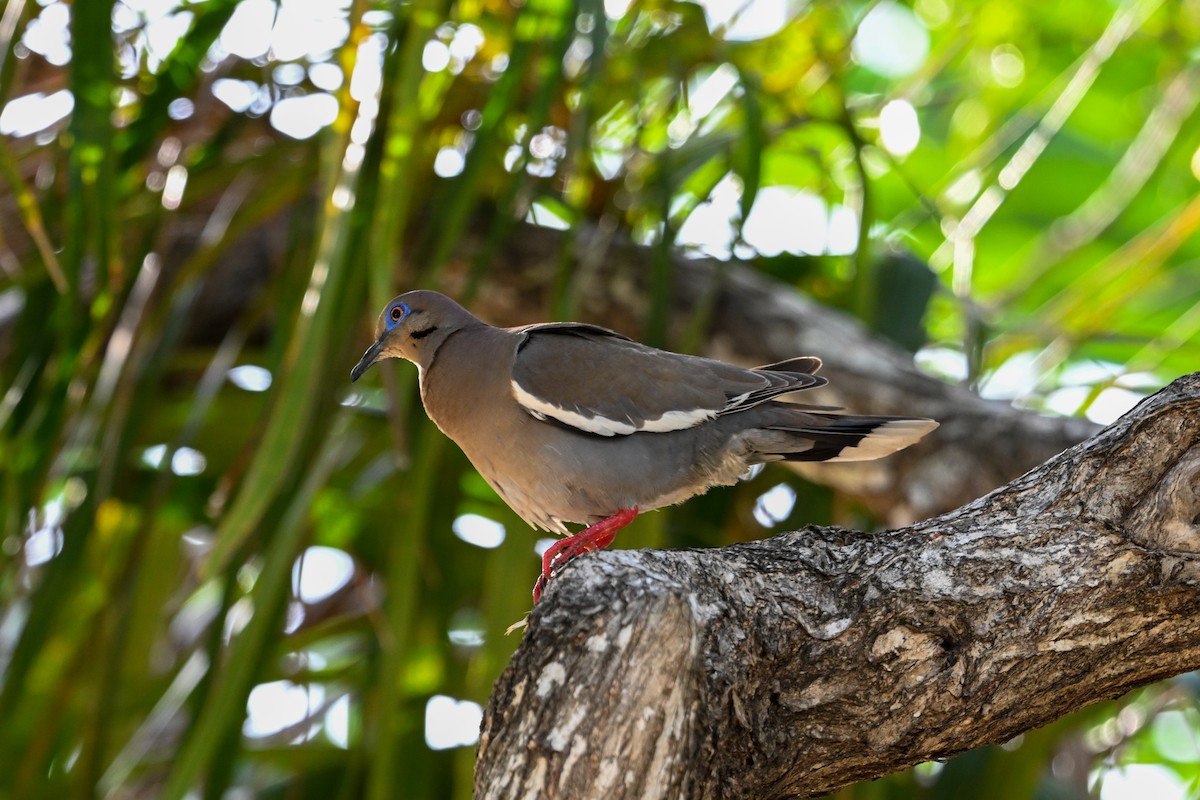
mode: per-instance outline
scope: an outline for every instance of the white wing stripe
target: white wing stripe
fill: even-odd
[[[524,390],[514,379],[511,386],[515,399],[525,410],[534,416],[543,419],[550,417],[570,426],[592,433],[604,436],[626,435],[634,432],[638,429],[628,422],[610,420],[599,416],[590,418],[559,407],[547,402]]]
[[[658,418],[646,420],[641,430],[653,432],[665,432],[690,428],[695,426],[702,422],[715,418],[716,412],[709,409],[695,409],[687,411],[676,410],[667,412]]]
[[[751,393],[749,391],[728,399],[724,410],[728,410],[733,409],[740,405],[748,399]]]
[[[515,400],[532,416],[541,419],[549,417],[578,429],[602,436],[627,435],[640,431],[653,432],[666,432],[690,428],[704,421],[715,418],[717,411],[710,409],[698,409],[669,411],[654,419],[648,419],[639,427],[626,420],[614,420],[599,416],[590,417],[559,407],[540,398],[523,389],[516,380],[511,380],[511,387]]]

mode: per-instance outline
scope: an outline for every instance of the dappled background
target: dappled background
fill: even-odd
[[[761,273],[783,294],[799,290],[908,352],[926,373],[1019,408],[1107,423],[1174,377],[1200,367],[1200,68],[1198,0],[916,0],[912,3],[778,0],[413,0],[407,4],[346,0],[7,0],[0,22],[0,796],[19,797],[430,797],[468,797],[482,702],[520,637],[501,633],[528,610],[541,539],[510,512],[422,416],[412,367],[385,363],[351,388],[347,377],[385,300],[408,287],[439,287],[510,322],[595,318],[658,346],[704,351],[708,317],[677,317],[670,267],[678,256]],[[1082,712],[1021,738],[840,792],[840,797],[1187,797],[1200,790],[1200,684],[1186,675]],[[853,492],[770,468],[746,483],[640,519],[618,537],[617,547],[719,546],[814,522],[873,528],[885,519]],[[614,241],[638,251],[636,280],[598,283],[578,243]],[[507,270],[515,243],[537,242],[540,261]],[[613,293],[637,313],[605,317]]]

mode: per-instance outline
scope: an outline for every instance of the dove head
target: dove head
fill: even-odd
[[[375,330],[375,340],[351,371],[352,383],[377,361],[388,358],[403,358],[421,367],[427,367],[441,343],[453,332],[469,325],[482,323],[454,301],[442,294],[426,290],[417,290],[400,295],[389,302],[380,314]]]

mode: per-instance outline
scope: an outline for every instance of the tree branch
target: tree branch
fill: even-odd
[[[567,566],[532,613],[526,637],[496,686],[485,716],[476,777],[479,798],[786,798],[813,795],[977,746],[1002,741],[1088,704],[1200,666],[1200,372],[1179,379],[1104,431],[980,500],[912,527],[874,534],[814,527],[758,542],[705,551],[613,551],[581,557]]]

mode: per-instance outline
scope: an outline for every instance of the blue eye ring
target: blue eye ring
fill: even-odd
[[[388,328],[390,329],[403,320],[410,312],[410,308],[405,303],[397,303],[390,308],[388,314]]]

